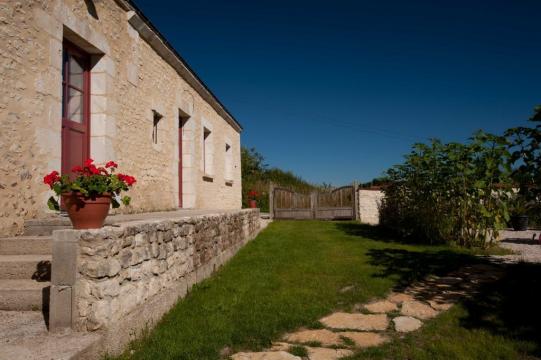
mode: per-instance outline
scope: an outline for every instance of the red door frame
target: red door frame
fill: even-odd
[[[182,184],[183,180],[183,154],[182,149],[183,143],[182,139],[183,131],[184,119],[179,114],[178,139],[178,148],[179,146],[178,154],[179,158],[178,165],[178,179],[179,195],[178,193],[179,199],[179,208],[183,208],[183,198],[182,196],[183,188]]]
[[[90,69],[90,55],[74,45],[70,42],[64,41],[63,46],[63,70],[62,89],[63,93],[62,100],[62,150],[61,161],[63,174],[69,174],[71,169],[66,158],[67,153],[70,151],[70,141],[69,130],[73,129],[84,134],[82,143],[83,159],[90,158],[90,84],[91,80]],[[81,91],[83,104],[82,123],[75,122],[68,118],[69,111],[68,107],[69,87]],[[83,72],[83,87],[79,88],[70,83],[69,74],[69,57],[76,57],[84,67]]]

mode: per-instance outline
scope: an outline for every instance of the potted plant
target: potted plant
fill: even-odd
[[[529,209],[528,207],[528,203],[522,195],[517,194],[512,200],[510,207],[510,219],[511,225],[515,231],[523,231],[528,230],[528,225],[529,219],[527,214]]]
[[[53,171],[44,177],[44,183],[48,185],[62,201],[62,207],[66,210],[75,229],[101,228],[112,204],[112,208],[118,208],[120,204],[129,205],[131,199],[127,196],[120,197],[121,191],[128,191],[136,181],[134,177],[115,172],[118,166],[114,161],[107,162],[104,168],[95,166],[92,159],[87,159],[82,166],[73,167],[71,176],[66,174],[60,176],[58,171]],[[53,210],[60,210],[59,200],[52,196],[48,200],[48,207]]]
[[[257,191],[253,190],[252,190],[248,192],[249,206],[251,208],[257,208],[257,198],[259,195]]]

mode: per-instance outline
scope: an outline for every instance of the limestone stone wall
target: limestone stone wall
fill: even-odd
[[[53,331],[63,326],[69,326],[80,331],[102,331],[111,334],[118,341],[126,343],[132,334],[137,334],[146,326],[152,326],[177,300],[185,295],[194,284],[203,280],[232,256],[259,232],[259,210],[247,209],[218,214],[162,220],[141,221],[122,224],[117,227],[106,227],[96,230],[60,230],[54,232],[50,322]],[[128,334],[122,340],[118,340],[118,332]]]
[[[224,117],[220,105],[209,99],[208,91],[194,82],[192,74],[185,71],[181,75],[178,58],[165,52],[163,43],[151,35],[138,16],[121,0],[94,1],[95,13],[83,0],[26,0],[0,2],[0,118],[2,126],[0,133],[0,154],[3,159],[0,171],[0,236],[20,233],[25,219],[51,216],[45,201],[51,195],[41,180],[45,174],[61,167],[61,80],[62,42],[68,40],[92,54],[90,155],[99,163],[115,159],[120,165],[120,171],[134,175],[139,180],[131,193],[132,205],[120,212],[137,212],[173,209],[179,206],[178,141],[179,116],[183,119],[182,147],[183,159],[182,199],[184,208],[201,208],[232,209],[241,207],[240,146],[240,128]],[[203,128],[211,131],[212,166],[209,172],[203,168]],[[158,143],[152,142],[153,110],[163,116],[158,125]],[[226,180],[226,142],[231,147],[232,171]]]
[[[358,194],[359,202],[359,210],[360,222],[373,225],[379,225],[379,205],[384,196],[383,192],[379,190],[364,190],[360,189]]]

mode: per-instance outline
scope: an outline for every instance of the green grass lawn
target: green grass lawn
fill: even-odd
[[[263,349],[286,332],[301,327],[318,327],[318,318],[338,309],[350,310],[354,304],[383,296],[393,288],[401,288],[429,274],[444,274],[467,263],[480,261],[469,251],[442,246],[407,245],[396,242],[376,229],[350,222],[281,221],[273,223],[254,240],[248,244],[229,262],[209,279],[198,285],[165,316],[156,328],[139,341],[134,342],[121,358],[140,359],[219,359],[220,350],[228,346],[233,351]],[[432,321],[420,331],[382,347],[361,353],[355,359],[368,358],[453,359],[521,358],[540,355],[539,342],[540,324],[529,320],[540,318],[536,312],[534,290],[539,288],[539,268],[522,267],[514,270],[530,281],[516,281],[514,277],[504,279],[504,285],[489,289],[484,293],[486,297],[456,306],[452,310]],[[508,319],[507,311],[512,311],[509,297],[524,296],[529,308],[519,307],[521,315],[528,315],[528,319]],[[354,290],[343,292],[339,290],[352,285]],[[536,271],[537,277],[530,276]]]

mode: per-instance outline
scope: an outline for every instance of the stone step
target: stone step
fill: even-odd
[[[0,255],[47,255],[52,253],[52,238],[45,236],[21,236],[15,237],[0,238]]]
[[[8,279],[19,280],[30,279],[46,281],[50,280],[51,272],[51,255],[0,255],[0,279]]]
[[[0,310],[22,311],[33,310],[39,310],[48,309],[49,303],[49,296],[50,282],[40,282],[33,280],[22,280],[0,279]]]
[[[47,219],[33,219],[25,220],[24,227],[24,235],[29,236],[51,236],[54,230],[71,229],[72,227],[71,223],[68,217],[64,216],[58,216],[58,217]]]

